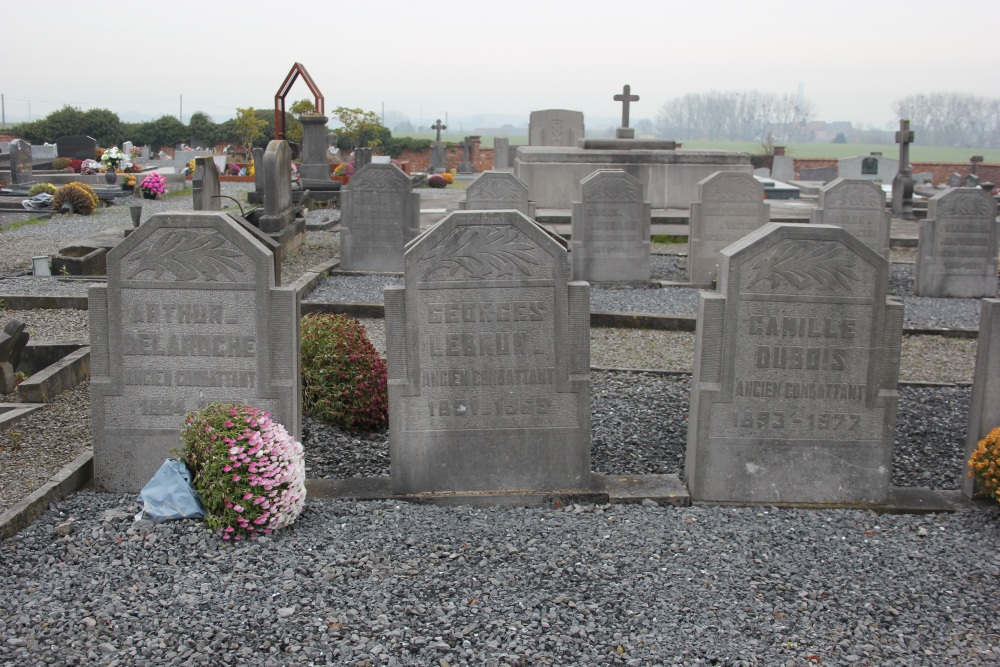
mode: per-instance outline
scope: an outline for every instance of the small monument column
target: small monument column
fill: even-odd
[[[435,124],[430,127],[436,131],[436,136],[435,141],[431,148],[431,156],[429,172],[433,173],[447,170],[447,162],[445,149],[444,145],[441,141],[441,131],[448,128],[446,125],[442,124],[441,119],[437,119]]]
[[[893,215],[910,219],[914,218],[913,209],[913,192],[914,186],[909,159],[909,144],[914,141],[914,132],[909,129],[909,119],[900,119],[900,128],[895,135],[895,140],[899,145],[899,165],[897,173],[892,182],[892,200],[891,207]]]
[[[616,129],[616,139],[634,139],[634,129],[629,127],[629,119],[630,103],[640,100],[639,95],[632,95],[630,91],[630,85],[624,85],[622,93],[614,96],[614,100],[622,103],[622,127]]]
[[[463,140],[464,159],[463,160],[459,167],[459,172],[464,174],[475,173],[475,168],[471,161],[472,145],[472,136],[466,136]]]

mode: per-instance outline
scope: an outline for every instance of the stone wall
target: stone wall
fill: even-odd
[[[915,162],[911,162],[913,173],[928,172],[934,173],[934,184],[946,184],[951,173],[958,173],[964,176],[971,173],[971,163]],[[796,176],[800,173],[803,168],[809,169],[823,167],[838,168],[838,162],[836,158],[796,158],[794,160]],[[976,172],[982,182],[1000,183],[1000,164],[989,164],[983,163],[978,165]]]
[[[479,139],[474,137],[472,141],[472,146],[470,159],[477,173],[493,169],[494,148],[485,148],[480,145]],[[396,159],[401,162],[405,161],[409,162],[411,172],[422,172],[426,171],[430,161],[431,152],[429,148],[423,151],[404,150]],[[457,169],[464,160],[464,148],[460,145],[446,146],[447,169]]]

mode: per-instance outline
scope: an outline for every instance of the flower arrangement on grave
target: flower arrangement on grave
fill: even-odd
[[[442,174],[432,174],[427,180],[428,187],[440,189],[444,188],[449,184]]]
[[[187,414],[181,436],[183,447],[181,456],[192,476],[192,486],[199,494],[206,513],[205,520],[211,528],[220,532],[223,539],[239,540],[266,534],[293,523],[302,512],[306,496],[303,446],[289,435],[283,425],[273,421],[269,414],[251,406],[215,403],[201,410]]]
[[[194,174],[196,166],[195,158],[191,158],[193,159],[189,160],[186,166],[189,171],[188,173],[192,175]]]
[[[141,147],[133,146],[129,151],[129,157],[133,160],[138,159],[141,155]]]
[[[248,165],[247,172],[247,176],[255,176],[255,164],[253,160],[251,159]]]
[[[86,175],[90,175],[99,173],[100,165],[96,160],[87,159],[82,161],[81,168],[79,173]]]
[[[236,163],[232,163],[228,165],[226,169],[229,175],[234,176],[239,176],[241,169],[240,165]]]
[[[971,469],[968,474],[976,479],[978,490],[1000,502],[1000,426],[990,431],[984,439],[980,440],[968,464]]]
[[[334,171],[333,175],[340,177],[345,176],[349,177],[354,175],[355,171],[355,167],[353,162],[343,162],[338,164]]]
[[[79,174],[82,170],[83,160],[78,159],[74,159],[69,162],[68,167],[74,172]]]
[[[29,197],[42,193],[46,193],[54,196],[57,190],[57,189],[52,183],[38,183],[31,187],[28,192]]]
[[[166,178],[157,172],[152,172],[146,176],[140,184],[140,188],[144,197],[150,199],[155,199],[160,195],[168,193],[166,186]]]
[[[73,161],[68,158],[62,157],[58,157],[53,160],[52,165],[53,170],[61,171],[70,167]]]
[[[364,328],[358,320],[339,315],[317,314],[303,317],[301,323],[301,371],[303,390],[303,409],[316,419],[332,423],[340,428],[351,431],[373,432],[384,428],[388,420],[387,375],[385,364],[368,338]]]
[[[90,186],[77,182],[73,182],[59,188],[53,196],[52,206],[54,211],[62,213],[73,213],[83,215],[90,215],[96,207],[99,201],[97,195]]]
[[[137,180],[135,175],[131,173],[126,173],[123,178],[122,183],[122,189],[127,190],[134,189],[136,185]]]
[[[442,178],[446,181],[447,184],[453,184],[455,180],[454,176],[449,172],[445,172],[441,174]]]
[[[105,169],[113,172],[117,171],[127,163],[130,163],[128,156],[121,152],[116,146],[112,147],[104,151],[101,157],[101,162]]]

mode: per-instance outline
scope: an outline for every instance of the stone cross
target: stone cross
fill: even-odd
[[[909,129],[909,119],[900,119],[900,129],[895,134],[895,142],[900,144],[899,153],[899,165],[900,169],[909,169],[909,144],[914,141],[914,132]]]
[[[630,85],[624,85],[622,94],[615,95],[613,99],[623,103],[622,114],[622,127],[629,128],[629,107],[631,102],[639,101],[639,96],[630,94]]]
[[[900,129],[895,134],[895,141],[900,145],[898,170],[892,182],[892,191],[891,210],[894,215],[910,219],[914,218],[913,209],[913,193],[914,185],[909,162],[909,144],[914,141],[914,132],[909,129],[909,119],[900,119]]]
[[[442,124],[441,120],[437,119],[436,123],[430,127],[436,131],[436,137],[435,142],[440,144],[441,140],[441,131],[447,129],[447,126]]]

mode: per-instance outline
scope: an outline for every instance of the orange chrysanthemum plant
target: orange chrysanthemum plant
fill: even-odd
[[[978,492],[1000,501],[1000,426],[990,431],[984,439],[980,440],[976,449],[968,463],[971,469],[969,475],[976,478]]]

